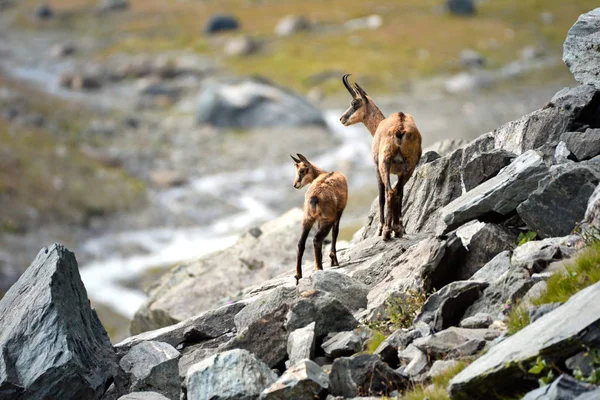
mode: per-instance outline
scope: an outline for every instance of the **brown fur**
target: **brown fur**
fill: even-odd
[[[378,235],[383,235],[384,240],[391,238],[391,232],[395,233],[396,237],[402,237],[404,229],[401,221],[403,188],[411,176],[422,154],[421,143],[421,135],[412,116],[401,112],[393,114],[386,119],[371,98],[356,83],[352,91],[346,81],[348,75],[344,75],[344,83],[353,96],[351,107],[341,116],[340,121],[346,126],[361,122],[366,126],[373,137],[372,146],[372,155],[377,168],[377,175],[379,192],[380,222]],[[394,190],[391,183],[390,174],[398,175],[398,182]]]
[[[297,174],[293,186],[298,189],[310,184],[305,196],[304,207],[304,213],[302,221],[302,232],[298,244],[298,248],[295,279],[297,283],[302,276],[301,263],[307,237],[313,225],[317,222],[318,229],[313,241],[315,260],[315,267],[318,271],[323,269],[322,260],[322,249],[323,241],[332,229],[332,242],[330,256],[332,266],[339,266],[336,251],[336,245],[341,217],[346,206],[348,195],[348,189],[346,177],[341,172],[327,172],[315,166],[303,156],[298,153],[298,158],[293,157]]]

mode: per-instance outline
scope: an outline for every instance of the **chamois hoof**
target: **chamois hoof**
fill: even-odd
[[[378,231],[377,236],[381,236],[382,234],[383,229],[383,225],[381,224],[379,224],[378,229]]]
[[[394,229],[394,236],[397,238],[402,238],[405,232],[404,231],[403,227],[398,228]]]
[[[337,266],[339,266],[339,261],[338,263],[337,256],[335,255],[330,255],[331,261],[331,265],[332,267]]]
[[[382,234],[383,238],[384,241],[388,241],[392,239],[392,231],[386,228],[387,229],[384,229]]]
[[[296,280],[296,286],[298,286],[299,282],[299,280],[303,277],[301,276],[295,275],[294,277]]]

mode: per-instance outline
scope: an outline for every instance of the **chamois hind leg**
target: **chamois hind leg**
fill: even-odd
[[[390,181],[390,168],[389,163],[383,163],[382,167],[383,177],[385,185],[386,202],[385,206],[386,210],[385,220],[382,233],[383,240],[387,240],[391,239],[392,230],[393,226],[393,217],[395,205],[395,192],[393,187]]]
[[[326,237],[332,229],[333,223],[328,221],[319,221],[318,229],[313,241],[314,254],[315,258],[315,270],[323,270],[322,259],[322,250],[323,242]]]
[[[342,214],[340,212],[336,220],[333,225],[332,232],[332,241],[330,255],[331,262],[331,266],[339,266],[339,263],[337,257],[337,252],[336,247],[337,239],[339,232],[339,226]]]
[[[397,238],[403,237],[404,232],[404,228],[403,226],[402,215],[403,193],[404,181],[400,176],[395,189],[395,201],[396,199],[393,227],[394,233]]]
[[[381,237],[384,224],[384,219],[385,199],[386,201],[385,192],[385,186],[382,179],[379,169],[377,171],[377,177],[378,189],[379,197],[378,195],[379,203],[379,220],[378,231],[377,235]]]
[[[314,223],[314,220],[303,219],[302,224],[302,233],[297,245],[297,251],[296,274],[295,276],[296,280],[296,286],[302,277],[302,259],[305,248],[306,241],[310,231]]]

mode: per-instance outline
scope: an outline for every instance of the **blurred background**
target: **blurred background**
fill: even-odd
[[[232,244],[242,233],[303,203],[303,195],[292,188],[294,169],[288,154],[302,153],[325,169],[344,171],[350,182],[350,202],[343,220],[342,239],[349,239],[361,225],[376,192],[368,132],[364,126],[343,127],[337,120],[351,100],[341,83],[342,74],[351,73],[386,114],[401,110],[413,114],[424,138],[424,147],[432,146],[441,153],[545,104],[558,89],[575,83],[560,58],[566,33],[579,15],[597,6],[597,0],[326,0],[55,0],[0,0],[0,298],[45,245],[60,241],[76,253],[89,295],[113,339],[122,337],[134,312],[145,300],[144,290],[169,267]]]

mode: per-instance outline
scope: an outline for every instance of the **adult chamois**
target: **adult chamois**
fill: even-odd
[[[412,116],[403,112],[395,113],[386,118],[374,102],[356,82],[353,87],[348,82],[348,73],[342,77],[343,84],[352,96],[352,101],[350,106],[339,119],[344,126],[348,126],[361,122],[365,125],[373,137],[372,144],[372,151],[373,159],[377,167],[377,177],[379,196],[380,221],[378,235],[383,235],[383,240],[389,240],[393,231],[396,237],[402,237],[404,231],[402,220],[402,199],[404,186],[411,176],[422,154],[421,143],[421,135]],[[398,175],[398,182],[394,190],[391,183],[390,174]]]
[[[297,246],[296,279],[296,285],[302,277],[302,259],[308,234],[316,221],[318,229],[313,241],[315,262],[315,269],[322,270],[322,249],[323,241],[332,229],[332,241],[330,255],[332,266],[339,266],[336,251],[336,245],[341,217],[346,205],[348,196],[348,187],[346,178],[341,172],[327,172],[317,167],[300,154],[296,157],[291,156],[295,163],[296,173],[293,187],[297,189],[310,185],[305,195],[303,220],[301,224],[302,230],[301,236]]]

